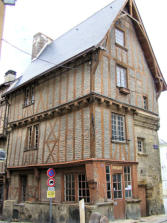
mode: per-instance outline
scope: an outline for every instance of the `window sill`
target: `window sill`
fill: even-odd
[[[101,206],[113,205],[114,203],[114,201],[112,200],[107,200],[106,202],[98,203],[95,204],[100,207]]]
[[[119,92],[126,95],[130,94],[130,90],[127,88],[121,87],[117,87],[119,88]]]
[[[127,198],[124,200],[128,203],[138,203],[142,201],[139,199]]]
[[[128,144],[130,140],[126,139],[128,140],[123,141],[115,140],[111,139],[111,142],[117,144]]]
[[[148,154],[143,152],[138,152],[136,153],[140,156],[148,156]]]
[[[121,45],[117,43],[115,43],[116,46],[126,51],[127,53],[128,49],[126,47]]]
[[[111,139],[111,142],[117,144],[126,144],[128,142],[126,141],[119,141]]]

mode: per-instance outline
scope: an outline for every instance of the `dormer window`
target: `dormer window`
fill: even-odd
[[[115,40],[116,44],[121,45],[119,46],[125,47],[125,35],[124,31],[121,30],[117,28],[115,30]]]
[[[28,106],[34,103],[34,86],[33,85],[31,86],[26,88],[25,90],[25,94],[24,107]]]

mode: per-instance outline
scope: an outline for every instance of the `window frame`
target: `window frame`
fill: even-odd
[[[112,189],[113,191],[112,186],[112,180],[111,173],[111,169],[110,165],[106,165],[106,185],[107,199],[110,200],[111,200],[113,196],[112,195]],[[107,171],[107,167],[109,167],[109,174]],[[108,182],[107,177],[107,175],[109,175],[109,179],[110,178]],[[109,190],[108,188],[108,184],[110,188]],[[110,192],[110,198],[108,195]]]
[[[33,85],[26,87],[26,88],[24,92],[24,101],[23,108],[31,105],[34,104],[35,100],[34,93],[34,85]]]
[[[117,63],[116,64],[116,69],[115,67],[116,75],[116,85],[119,89],[120,88],[128,89],[128,71],[127,67],[121,65]],[[123,79],[122,76],[122,72],[126,72],[123,74],[125,75]]]
[[[86,177],[86,173],[82,172],[75,173],[73,172],[65,172],[64,175],[64,195],[63,193],[64,199],[63,197],[64,202],[71,203],[75,203],[82,199],[84,199],[85,203],[90,203],[90,192],[88,184]],[[73,186],[74,192],[74,200],[71,201],[67,199],[66,188],[66,176],[69,176],[67,175],[72,175],[74,178],[74,188]],[[82,176],[80,175],[85,176],[85,180],[84,182],[85,184],[85,188],[80,188],[80,183],[79,176]],[[83,195],[83,191],[87,191],[88,193],[88,197],[86,192],[85,195]],[[80,190],[81,192],[83,196],[80,196]]]
[[[115,29],[115,44],[123,48],[125,48],[126,44],[126,42],[125,31],[121,28],[116,26]],[[118,39],[118,34],[117,36],[118,32],[124,35],[122,35],[123,39],[122,37],[123,43],[122,45]]]
[[[137,149],[138,153],[145,153],[146,152],[145,149],[145,138],[139,137],[137,137]],[[140,149],[139,151],[139,142],[141,142]]]
[[[35,124],[27,126],[27,130],[25,142],[25,146],[24,151],[38,150],[37,149],[39,148],[40,132],[39,123],[35,123]],[[36,127],[37,128],[38,125],[38,131],[37,131]]]
[[[148,110],[148,97],[145,95],[143,95],[143,108],[144,110]]]
[[[107,191],[108,193],[107,184],[107,178],[106,181],[106,196],[107,200],[127,199],[132,199],[133,197],[133,180],[132,169],[132,165],[120,165],[118,166],[122,168],[117,169],[113,169],[112,164],[106,163],[106,165],[104,166],[108,167],[109,165],[110,182],[111,182],[110,191],[112,198],[108,198],[108,196]],[[121,182],[120,180],[121,185],[121,189],[118,188],[118,182],[115,182],[114,179],[114,175],[118,175],[119,173],[121,177]],[[117,190],[114,190],[114,183],[117,183],[117,186],[116,184],[118,191],[117,189],[118,194],[117,192],[118,195],[120,190],[121,192],[121,197],[115,197],[114,192]],[[126,192],[126,191],[128,191],[128,197]],[[124,171],[126,170],[131,170],[129,171]],[[106,170],[105,174],[107,172]],[[130,185],[130,187],[127,186]]]
[[[131,166],[124,166],[124,185],[125,189],[124,187],[125,195],[125,199],[128,198],[132,198],[133,197],[133,193],[131,192],[133,192],[132,181],[132,170]],[[126,185],[131,186],[131,188],[127,189],[126,189]],[[129,171],[125,171],[125,169],[129,169],[131,171],[127,172]],[[126,196],[126,192],[127,190],[127,192],[129,196]],[[129,180],[126,180],[126,176],[128,179]]]
[[[123,188],[124,190],[123,185],[123,181],[122,177],[123,179],[123,174],[121,173],[113,173],[112,175],[113,189],[113,198],[114,200],[119,199],[123,199],[123,191],[124,193]],[[115,192],[118,196],[120,191],[121,193],[121,197],[117,196],[116,198],[115,196]],[[114,174],[116,177],[116,181],[114,181]],[[114,184],[116,184],[116,191],[114,188]],[[118,176],[120,176],[120,180],[121,179],[119,182]],[[121,185],[121,189],[119,189],[119,185]]]
[[[126,143],[127,141],[126,134],[127,136],[126,129],[126,119],[125,115],[118,113],[111,112],[111,133],[112,131],[111,141],[114,143]],[[121,137],[118,125],[119,122],[118,117],[119,117],[123,118],[123,122],[122,120],[123,126],[122,125],[123,129],[123,136],[122,136],[124,140],[120,140],[120,136]],[[114,130],[113,125],[114,120],[113,119],[114,116],[116,116],[116,126],[115,124],[116,128],[115,130]],[[116,134],[114,134],[112,133],[115,131]],[[115,137],[112,136],[115,135]]]

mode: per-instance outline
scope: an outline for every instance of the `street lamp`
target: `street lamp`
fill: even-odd
[[[1,1],[5,4],[3,5],[15,5],[15,1],[17,0],[3,0]]]

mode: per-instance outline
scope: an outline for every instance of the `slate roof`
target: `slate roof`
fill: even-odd
[[[43,75],[45,73],[60,66],[71,59],[80,55],[86,51],[89,51],[98,47],[98,45],[102,40],[116,17],[127,1],[128,0],[115,0],[104,8],[99,11],[80,24],[76,26],[55,40],[45,48],[45,49],[37,59],[31,62],[31,63],[25,71],[22,76],[17,79],[10,87],[6,93],[6,94],[11,92],[15,90],[15,89],[36,78]]]

